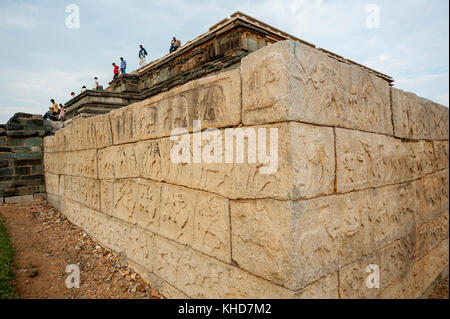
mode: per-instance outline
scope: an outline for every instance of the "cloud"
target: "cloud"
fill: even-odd
[[[395,86],[403,90],[409,91],[438,103],[439,103],[448,107],[449,105],[449,95],[448,91],[449,83],[449,73],[433,74],[429,74],[412,78],[404,79],[398,79],[395,84]]]
[[[36,28],[39,11],[38,7],[30,3],[19,3],[9,4],[3,3],[5,4],[0,4],[0,27],[13,28],[23,29],[29,31],[33,30]]]
[[[7,69],[0,74],[0,80],[3,84],[0,88],[0,96],[8,96],[9,106],[0,106],[0,123],[5,123],[15,112],[27,112],[37,114],[43,114],[47,111],[49,104],[49,100],[53,98],[59,103],[64,104],[70,97],[70,92],[79,92],[83,84],[90,88],[94,74],[91,72],[82,70],[70,72],[56,69],[50,69],[44,73],[11,69]],[[107,75],[98,73],[94,75],[102,79],[106,79]]]

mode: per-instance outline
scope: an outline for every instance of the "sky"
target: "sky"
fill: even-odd
[[[171,38],[175,36],[184,43],[207,31],[213,25],[236,11],[240,11],[304,40],[393,77],[397,88],[412,92],[448,107],[449,103],[449,0],[276,0],[162,0],[158,1],[142,0],[119,1],[115,0],[36,0],[32,1],[10,0],[0,0],[0,59],[2,63],[0,70],[0,123],[5,123],[16,111],[43,115],[48,109],[51,97],[63,104],[69,100],[71,91],[78,93],[83,85],[91,88],[93,76],[97,76],[101,85],[105,87],[112,78],[112,62],[118,63],[120,57],[126,58],[128,72],[138,68],[138,46],[142,43],[149,53],[147,62],[162,57],[168,52]],[[78,9],[79,26],[75,15]]]

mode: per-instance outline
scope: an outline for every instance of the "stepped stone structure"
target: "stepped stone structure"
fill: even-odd
[[[48,201],[100,243],[118,254],[165,296],[177,298],[421,298],[436,280],[448,273],[449,255],[449,179],[448,108],[392,87],[392,79],[294,38],[265,45],[244,57],[234,67],[186,82],[105,114],[78,120],[45,139],[45,178]],[[173,150],[179,139],[185,138],[194,146],[197,135],[214,130],[222,140],[229,128],[274,130],[277,134],[277,168],[274,174],[262,174],[259,162],[177,162],[173,160]],[[369,286],[366,281],[372,270],[379,272],[378,286]],[[140,72],[157,73],[166,61],[160,61]],[[185,128],[178,138],[171,137],[172,129]],[[137,86],[153,85],[137,75]],[[202,120],[200,133],[193,120]],[[117,90],[118,81],[105,91]]]
[[[17,113],[5,124],[0,126],[0,202],[24,202],[32,200],[37,195],[45,195],[44,169],[43,162],[43,136],[50,134],[50,127],[46,126],[42,118],[42,116],[22,113]]]
[[[111,82],[109,87],[104,90],[88,90],[73,98],[65,104],[66,111],[66,118],[71,122],[73,118],[84,117],[107,113],[113,110],[145,99],[195,79],[209,75],[238,68],[242,58],[255,51],[265,46],[279,41],[288,39],[300,42],[311,47],[315,46],[255,19],[240,12],[236,12],[229,18],[223,20],[210,28],[208,32],[185,44],[176,51],[150,63],[129,74],[123,74]],[[383,78],[389,82],[393,81],[390,77],[370,69],[325,50],[319,49],[335,59],[360,67]]]

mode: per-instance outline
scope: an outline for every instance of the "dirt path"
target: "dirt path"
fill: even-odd
[[[14,251],[13,268],[16,290],[21,298],[140,298],[148,298],[155,299],[159,298],[158,292],[152,289],[135,273],[126,267],[121,266],[119,259],[106,250],[100,247],[79,228],[70,223],[66,218],[54,209],[43,204],[25,205],[0,204],[0,214],[4,219]],[[71,274],[66,272],[66,266],[73,264],[78,265],[80,270],[80,288],[74,288],[70,289],[66,287],[66,278]]]

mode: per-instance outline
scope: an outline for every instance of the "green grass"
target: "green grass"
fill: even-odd
[[[11,269],[13,254],[13,250],[8,238],[4,224],[2,219],[0,217],[0,299],[8,299],[19,298],[15,290],[13,285],[14,275]]]

